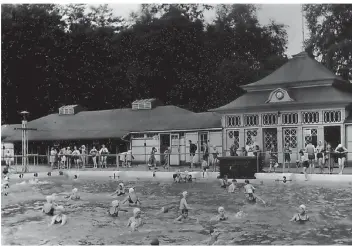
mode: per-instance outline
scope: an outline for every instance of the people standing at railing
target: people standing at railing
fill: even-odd
[[[87,161],[87,151],[85,145],[82,145],[80,149],[81,154],[81,158],[82,166],[84,169]]]
[[[11,154],[9,150],[7,150],[4,157],[5,157],[5,161],[6,165],[10,166],[11,164]]]
[[[169,168],[170,157],[171,151],[170,147],[169,147],[165,150],[164,155],[164,167],[163,165],[164,169],[166,168]]]
[[[333,170],[334,164],[332,153],[333,151],[331,146],[330,143],[326,143],[325,154],[325,162],[328,168],[328,173],[331,174],[332,174]]]
[[[71,151],[70,147],[67,147],[66,153],[66,157],[67,167],[69,169],[71,169],[72,157],[72,149]]]
[[[215,171],[219,153],[216,146],[214,145],[210,148],[211,154],[211,165],[213,166],[213,170]]]
[[[51,147],[50,156],[49,158],[51,167],[53,169],[55,161],[56,161],[55,158],[56,160],[57,151],[53,148],[55,147]]]
[[[156,168],[156,159],[155,154],[157,151],[155,147],[152,147],[152,149],[149,157],[149,161],[148,165],[149,169],[154,165],[154,168]]]
[[[274,169],[274,174],[276,171],[277,166],[278,168],[277,156],[277,152],[274,144],[271,144],[271,147],[269,151],[270,159],[270,163],[269,172],[273,171],[272,170],[273,167]]]
[[[79,164],[80,158],[80,153],[76,146],[74,146],[74,151],[72,152],[72,156],[74,161],[75,167],[78,168],[80,163]]]
[[[106,169],[107,167],[107,156],[109,153],[108,149],[104,146],[106,145],[102,145],[102,147],[99,152],[99,153],[101,157],[101,168],[105,167]]]
[[[313,144],[312,145],[311,141],[308,141],[306,146],[305,151],[308,155],[308,159],[309,163],[310,174],[313,174],[315,169],[315,163],[314,165],[315,159],[315,148]]]
[[[67,160],[66,155],[66,148],[62,148],[59,153],[60,163],[61,168],[66,168],[66,158]]]
[[[339,144],[335,150],[336,154],[337,153],[339,169],[339,173],[337,174],[343,174],[344,166],[346,160],[346,156],[348,151],[342,144]]]
[[[190,145],[189,149],[190,151],[190,155],[191,169],[193,169],[195,156],[197,149],[197,145],[193,144],[191,140],[189,140],[189,145]]]
[[[235,141],[234,142],[231,146],[230,149],[230,156],[238,156],[237,151],[237,149]]]
[[[324,152],[324,147],[322,143],[322,141],[319,141],[317,146],[316,148],[317,158],[317,162],[320,169],[320,173],[323,174],[324,172],[324,160],[323,162],[324,158],[323,154]]]
[[[91,157],[92,155],[93,164],[93,168],[97,168],[97,157],[98,151],[95,147],[94,145],[90,152]]]
[[[290,148],[289,143],[285,143],[284,152],[284,164],[285,168],[287,163],[288,169],[288,173],[290,170],[291,156],[292,150]]]

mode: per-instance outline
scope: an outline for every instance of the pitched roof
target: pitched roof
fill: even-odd
[[[270,90],[254,91],[249,92],[228,104],[221,107],[214,109],[209,110],[212,111],[222,111],[244,109],[254,108],[265,105],[268,107],[272,107],[274,105],[284,106],[285,105],[296,105],[298,106],[304,104],[324,104],[324,105],[336,103],[345,103],[347,104],[352,103],[352,94],[348,92],[340,90],[332,86],[323,86],[319,87],[293,88],[289,89],[289,94],[295,101],[290,102],[270,103],[266,103],[267,100],[271,92]]]
[[[29,131],[28,136],[29,140],[39,140],[43,141],[50,140],[90,139],[120,138],[131,132],[146,131],[178,130],[195,128],[199,129],[208,128],[221,127],[221,121],[220,117],[213,113],[202,113],[198,114],[175,106],[160,106],[150,110],[133,110],[129,108],[97,111],[83,111],[73,115],[65,115],[53,114],[28,122],[28,128],[37,128],[37,131]],[[6,134],[5,141],[21,141],[21,131],[9,131]]]
[[[343,80],[337,76],[323,65],[314,59],[310,58],[306,52],[302,52],[292,57],[289,61],[269,75],[262,79],[256,82],[243,86],[243,88],[250,88],[258,86],[267,85],[290,84],[290,83],[299,82],[317,81],[332,80]]]

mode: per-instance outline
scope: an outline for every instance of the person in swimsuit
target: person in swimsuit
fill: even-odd
[[[290,148],[289,143],[286,143],[284,149],[284,165],[286,165],[287,163],[288,168],[288,172],[290,172],[290,170],[291,156],[292,150]]]
[[[181,211],[181,215],[175,219],[175,222],[183,221],[189,219],[194,219],[198,221],[198,219],[190,216],[188,216],[188,211],[192,209],[188,204],[186,200],[187,196],[188,196],[188,192],[186,191],[185,190],[182,194],[182,199],[181,197],[179,209]]]
[[[181,179],[181,173],[180,169],[174,174],[173,175],[174,182],[180,183]]]
[[[74,146],[74,151],[73,149],[72,155],[74,162],[76,168],[80,167],[79,166],[80,158],[80,151],[76,148],[78,147]]]
[[[221,188],[227,188],[230,184],[228,180],[227,174],[226,176],[225,174],[223,180],[222,178],[222,183]]]
[[[168,213],[171,209],[173,209],[177,207],[176,205],[171,205],[167,206],[163,206],[156,214],[157,215],[164,213]]]
[[[302,204],[302,205],[299,206],[299,213],[295,214],[290,221],[293,221],[297,222],[304,223],[308,221],[309,221],[309,217],[306,212],[306,206]]]
[[[309,162],[304,153],[303,150],[300,150],[299,155],[300,153],[301,159],[300,161],[303,167],[303,172],[305,176],[305,180],[307,181],[308,179],[307,168],[309,168]]]
[[[136,231],[139,227],[143,225],[143,222],[141,216],[141,210],[139,208],[135,208],[133,211],[133,217],[130,217],[127,224],[127,227],[131,227],[132,231]]]
[[[249,202],[254,203],[256,202],[256,196],[255,198],[254,193],[255,189],[253,185],[249,183],[249,180],[245,180],[245,184],[244,188],[245,190],[244,192],[246,197]]]
[[[224,207],[219,207],[218,210],[218,214],[214,219],[213,217],[212,221],[224,221],[228,219],[228,216],[225,215],[225,211]]]
[[[93,164],[93,168],[97,168],[97,157],[98,151],[94,145],[90,152],[91,157],[92,155]]]
[[[130,188],[129,190],[129,194],[128,195],[124,200],[122,203],[123,204],[127,202],[128,201],[130,206],[139,205],[137,204],[141,205],[141,203],[138,197],[135,192],[134,188]]]
[[[51,226],[55,224],[61,224],[61,226],[65,225],[67,221],[67,217],[64,213],[64,211],[65,211],[63,206],[57,206],[56,208],[57,214],[54,216],[53,217],[50,224],[48,225]]]
[[[121,211],[125,212],[129,212],[127,211],[129,210],[123,209],[120,208],[120,204],[118,200],[113,200],[115,201],[112,201],[109,211],[109,215],[113,217],[118,217],[118,213]]]
[[[315,169],[315,148],[313,144],[312,145],[311,141],[308,141],[308,143],[305,149],[305,151],[308,155],[308,159],[310,166],[310,174],[313,174]]]
[[[335,153],[337,153],[339,169],[339,174],[341,175],[343,173],[345,161],[346,161],[346,158],[348,151],[342,144],[339,144],[335,150]]]
[[[116,194],[118,196],[125,195],[125,190],[124,185],[123,183],[119,183],[118,188],[115,192],[110,195],[113,196]]]
[[[235,179],[233,179],[231,184],[228,189],[229,194],[230,193],[234,193],[236,188],[237,182]]]
[[[48,196],[46,196],[46,201],[47,201],[43,206],[42,212],[46,214],[46,215],[53,216],[55,211],[56,206],[57,206],[54,202],[55,198],[55,194]]]
[[[318,164],[318,165],[320,169],[320,173],[323,174],[324,172],[324,158],[323,154],[324,150],[324,146],[322,145],[322,141],[319,141],[317,146],[316,149]]]
[[[206,172],[207,176],[208,177],[209,177],[208,170],[208,163],[204,158],[202,162],[203,174],[203,179],[205,175]]]
[[[3,175],[6,176],[8,175],[9,171],[9,166],[10,165],[6,164],[3,170]]]
[[[79,200],[80,198],[80,194],[79,196],[78,189],[76,188],[74,188],[71,193],[67,196],[64,198],[68,198],[68,200]]]

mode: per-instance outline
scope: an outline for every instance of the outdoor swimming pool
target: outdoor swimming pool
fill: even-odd
[[[209,237],[209,228],[214,227],[223,232],[215,244],[352,244],[352,186],[349,182],[344,184],[328,183],[289,183],[285,184],[272,181],[266,181],[262,184],[257,180],[251,181],[257,189],[257,194],[265,200],[268,204],[247,205],[244,201],[244,196],[242,190],[234,194],[229,194],[219,187],[219,181],[198,181],[194,183],[186,183],[176,184],[166,180],[138,180],[130,181],[124,180],[125,186],[129,187],[134,186],[141,199],[142,218],[146,224],[136,232],[131,232],[126,226],[129,217],[131,217],[133,208],[116,218],[112,218],[107,215],[107,211],[113,198],[109,195],[116,189],[119,181],[100,178],[99,180],[87,179],[74,180],[62,177],[41,178],[42,183],[29,185],[17,184],[24,180],[10,180],[10,193],[8,197],[2,196],[2,244],[38,245],[51,244],[99,245],[108,244],[149,244],[152,239],[157,237],[161,244],[200,244]],[[47,195],[54,193],[69,192],[74,187],[78,188],[82,200],[59,203],[65,205],[68,222],[65,226],[61,227],[55,225],[49,228],[48,224],[51,218],[42,214],[41,209]],[[199,218],[198,224],[194,221],[179,223],[172,222],[177,212],[173,210],[165,214],[155,215],[162,205],[173,203],[177,206],[181,197],[180,193],[185,190],[189,191],[188,204],[195,209],[189,214]],[[304,225],[288,222],[300,204],[306,204],[311,221]],[[224,206],[230,219],[224,222],[208,222],[216,215],[218,206]],[[233,216],[239,211],[243,211],[245,216],[238,218]]]

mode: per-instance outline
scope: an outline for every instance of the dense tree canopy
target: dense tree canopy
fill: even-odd
[[[321,59],[322,63],[342,77],[347,80],[347,79],[352,80],[352,4],[328,4],[308,5],[308,4],[304,6],[305,14],[310,37],[306,42],[307,51],[311,54]]]
[[[168,104],[176,105],[195,111],[201,111],[220,106],[237,98],[242,92],[239,86],[262,78],[283,64],[287,59],[285,55],[287,36],[284,26],[273,22],[268,25],[261,25],[258,20],[256,7],[252,5],[221,5],[215,6],[189,4],[141,5],[141,11],[132,14],[132,23],[114,15],[107,5],[92,7],[80,4],[62,5],[2,5],[2,123],[20,123],[19,110],[30,110],[32,119],[54,112],[63,104],[79,104],[91,110],[126,107],[130,107],[130,103],[136,99],[156,97]],[[216,12],[216,19],[211,23],[205,23],[203,11],[210,9]]]

